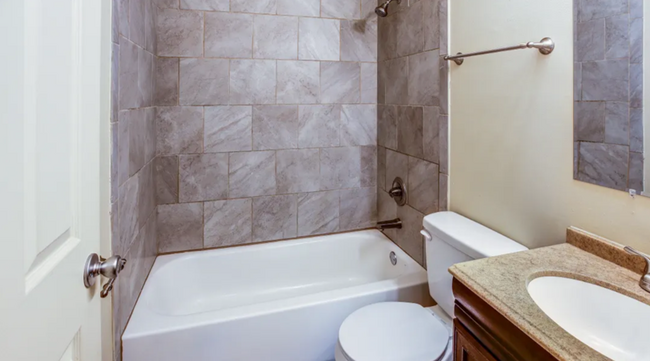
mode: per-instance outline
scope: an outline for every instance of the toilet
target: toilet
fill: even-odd
[[[426,308],[414,303],[398,302],[386,302],[369,305],[354,312],[344,320],[339,330],[338,344],[336,348],[335,361],[451,361],[453,355],[452,320],[454,313],[454,299],[452,291],[452,276],[447,269],[457,263],[527,250],[527,248],[504,236],[473,221],[453,212],[439,212],[425,217],[423,221],[428,279],[430,294],[437,302],[437,306]]]

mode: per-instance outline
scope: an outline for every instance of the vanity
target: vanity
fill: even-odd
[[[449,271],[454,275],[453,288],[455,299],[454,340],[454,361],[490,360],[519,360],[523,361],[542,360],[650,360],[650,329],[650,293],[639,287],[639,282],[646,269],[646,262],[643,258],[626,253],[621,247],[591,234],[571,228],[567,231],[567,243],[548,247],[454,265]]]

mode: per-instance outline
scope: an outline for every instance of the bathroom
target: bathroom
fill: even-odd
[[[643,20],[650,12],[642,0],[461,1],[433,0],[109,0],[88,3],[77,0],[7,0],[0,4],[0,17],[10,55],[2,60],[4,85],[3,102],[3,119],[24,119],[5,123],[6,154],[24,153],[4,160],[16,177],[6,177],[3,229],[9,232],[1,250],[4,296],[0,296],[0,344],[8,360],[294,360],[298,361],[465,360],[650,360],[645,326],[650,320],[650,276],[643,277],[650,252],[650,167],[644,165],[650,137],[650,117],[644,111],[648,39]]]

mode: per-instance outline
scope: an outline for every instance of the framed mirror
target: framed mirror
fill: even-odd
[[[574,179],[619,190],[650,196],[650,165],[644,160],[650,158],[650,122],[647,96],[644,91],[644,83],[650,84],[650,68],[644,69],[646,64],[650,65],[650,55],[644,41],[650,34],[644,34],[644,18],[648,18],[650,4],[643,5],[644,0],[574,0]]]

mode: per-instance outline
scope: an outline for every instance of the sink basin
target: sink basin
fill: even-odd
[[[616,361],[637,361],[650,360],[650,306],[634,299],[603,287],[577,280],[560,277],[540,277],[531,281],[528,286],[528,291],[535,302],[547,316],[570,334],[598,352]]]

